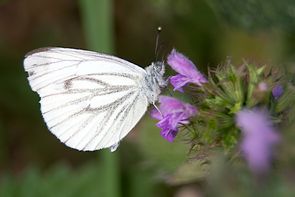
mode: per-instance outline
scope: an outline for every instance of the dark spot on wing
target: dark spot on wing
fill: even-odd
[[[29,71],[28,74],[30,76],[32,76],[36,73],[33,71]]]
[[[64,83],[64,87],[67,91],[68,90],[70,89],[72,85],[72,81],[70,80],[66,80]]]

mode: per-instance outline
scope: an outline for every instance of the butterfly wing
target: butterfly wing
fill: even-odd
[[[116,57],[89,51],[75,49],[61,48],[44,48],[33,51],[27,55],[24,61],[24,68],[29,74],[28,78],[31,88],[38,93],[41,98],[40,102],[42,115],[49,129],[57,138],[68,146],[78,150],[91,151],[115,146],[136,124],[144,114],[147,109],[148,103],[146,96],[141,92],[141,84],[145,75],[145,70],[131,63]]]

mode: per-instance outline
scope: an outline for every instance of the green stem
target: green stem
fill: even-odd
[[[89,49],[102,52],[109,53],[113,53],[113,31],[112,4],[112,0],[80,0],[80,6],[81,12],[84,28],[86,42]]]
[[[80,0],[80,6],[82,19],[83,21],[86,43],[89,49],[96,51],[107,53],[113,53],[113,24],[112,11],[113,5],[111,0]],[[101,151],[102,162],[102,166],[104,174],[100,177],[96,177],[99,179],[103,179],[104,185],[99,186],[104,190],[103,192],[105,197],[120,197],[120,175],[118,163],[119,161],[119,155],[118,150],[116,153],[112,153],[108,150],[104,151]]]

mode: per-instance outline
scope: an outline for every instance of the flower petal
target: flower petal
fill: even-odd
[[[207,78],[202,74],[199,72],[194,74],[193,74],[191,78],[190,82],[196,84],[200,86],[204,85],[203,84],[208,82]]]
[[[167,58],[168,63],[172,68],[173,69],[180,74],[173,77],[170,81],[175,88],[175,90],[183,91],[181,87],[182,87],[188,83],[193,83],[197,85],[202,86],[203,83],[207,83],[208,81],[204,75],[198,71],[198,70],[191,60],[190,60],[186,57],[180,53],[173,49]]]
[[[165,116],[178,113],[184,114],[182,116],[182,120],[187,119],[197,114],[197,108],[194,106],[187,103],[185,103],[175,98],[167,96],[160,96],[159,99],[160,104],[159,108],[162,114],[159,113],[156,109],[152,110],[151,115],[154,118],[160,120],[163,118],[162,115],[165,117]]]
[[[178,52],[174,49],[170,53],[167,58],[167,62],[172,68],[173,69],[180,74],[184,75],[185,76],[190,76],[191,72],[195,72],[197,70],[196,67],[191,60],[190,60],[182,54]]]
[[[184,113],[186,118],[184,119],[188,119],[196,115],[198,112],[197,108],[192,105],[188,104],[185,104],[185,108]]]
[[[281,97],[284,91],[282,86],[280,85],[276,85],[272,90],[272,94],[275,99],[275,100],[279,99],[280,95]]]
[[[161,113],[156,109],[154,109],[156,108],[152,109],[150,113],[151,117],[155,119],[160,120],[163,118]]]
[[[178,132],[178,130],[162,130],[160,134],[162,134],[160,135],[168,141],[171,142],[173,142]]]
[[[161,96],[159,97],[160,107],[159,106],[161,113],[165,116],[169,114],[175,113],[181,111],[183,111],[184,105],[184,103],[177,99],[172,97],[166,96]]]
[[[197,109],[193,106],[189,104],[183,102],[175,98],[167,96],[160,96],[159,99],[160,104],[159,108],[161,112],[161,114],[158,110],[154,109],[151,112],[151,116],[156,119],[160,120],[156,125],[158,126],[157,127],[161,128],[161,134],[164,138],[170,142],[172,142],[177,134],[178,130],[178,127],[182,124],[188,124],[189,122],[189,118],[197,114]]]
[[[160,121],[157,123],[157,127],[161,128],[161,136],[170,142],[172,142],[176,136],[177,135],[178,127],[177,129],[178,123],[179,122],[175,119],[174,119],[172,114],[168,115]]]
[[[186,85],[188,82],[189,84],[189,79],[186,77],[180,74],[179,74],[175,76],[172,76],[170,79],[170,83],[173,85],[174,89],[175,90],[179,90],[177,91],[183,92],[183,91],[182,87]]]
[[[241,144],[241,148],[250,167],[253,172],[257,173],[261,173],[266,172],[269,168],[272,155],[273,146],[279,142],[279,137],[272,125],[272,123],[266,111],[256,109],[252,110],[244,109],[237,113],[236,120],[236,124],[241,130],[244,136]]]

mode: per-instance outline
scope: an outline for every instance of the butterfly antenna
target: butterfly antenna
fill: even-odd
[[[160,25],[157,29],[156,39],[155,48],[155,56],[156,62],[158,59],[159,45],[160,34],[162,30],[162,28]]]

